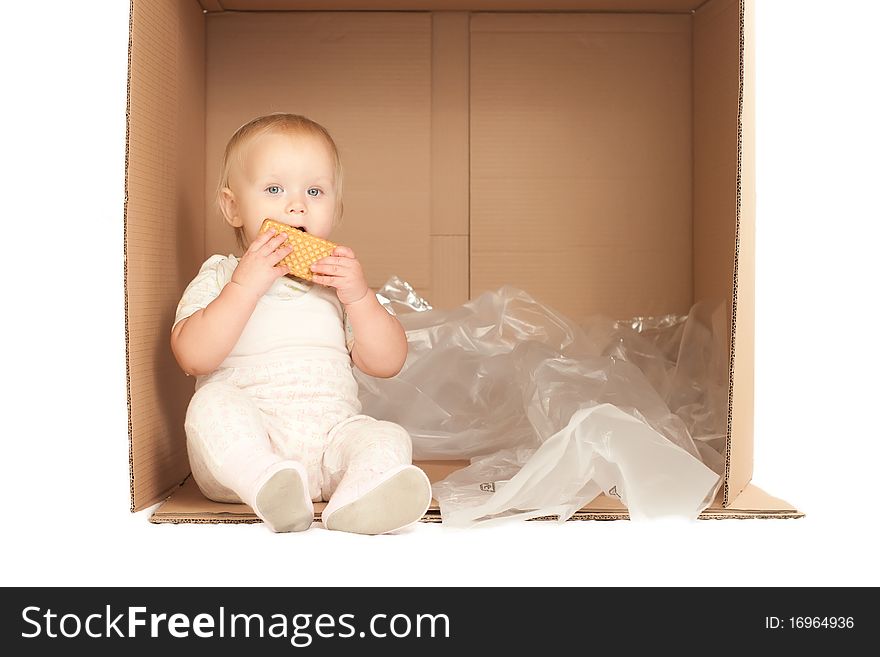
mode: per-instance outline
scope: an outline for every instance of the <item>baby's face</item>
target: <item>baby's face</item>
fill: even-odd
[[[254,240],[264,219],[268,218],[297,227],[303,228],[310,233],[326,239],[332,230],[336,201],[333,158],[328,147],[321,139],[308,135],[269,134],[258,137],[246,147],[241,168],[234,166],[230,173],[229,188],[223,190],[221,198],[226,210],[226,218],[231,225],[243,227],[248,245]]]

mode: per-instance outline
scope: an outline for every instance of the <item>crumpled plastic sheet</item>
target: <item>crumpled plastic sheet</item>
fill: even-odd
[[[714,500],[723,472],[727,416],[727,317],[725,301],[704,300],[693,305],[688,314],[615,320],[596,314],[580,326],[518,289],[506,285],[450,310],[435,310],[404,281],[394,276],[376,293],[380,302],[402,322],[410,347],[402,372],[390,379],[373,378],[355,369],[364,413],[401,424],[412,435],[414,459],[470,459],[470,464],[432,486],[445,524],[467,527],[510,519],[557,515],[562,522],[601,493],[620,498],[633,520],[675,516],[693,519]]]

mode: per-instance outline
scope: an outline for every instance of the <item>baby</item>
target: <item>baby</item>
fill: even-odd
[[[321,516],[325,528],[367,534],[392,532],[419,520],[430,505],[432,491],[426,474],[412,463],[412,439],[400,425],[362,415],[352,364],[371,376],[392,377],[400,371],[407,354],[407,339],[400,323],[382,307],[367,285],[361,264],[350,247],[341,246],[311,266],[313,282],[286,277],[287,267],[279,262],[291,252],[284,234],[258,233],[264,218],[273,219],[326,239],[342,215],[342,169],[336,145],[324,127],[300,115],[273,114],[252,120],[237,130],[225,148],[217,200],[224,219],[235,230],[242,257],[214,255],[206,260],[179,300],[170,345],[182,370],[197,377],[184,428],[193,477],[205,496],[215,501],[247,504],[276,533],[309,529],[313,519],[313,501],[329,500]]]

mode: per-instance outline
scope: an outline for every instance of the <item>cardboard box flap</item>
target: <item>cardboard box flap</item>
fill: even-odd
[[[770,495],[762,489],[750,483],[733,501],[729,503],[726,509],[732,512],[738,512],[794,514],[798,517],[805,515],[796,510],[794,506],[783,500]]]
[[[750,482],[752,471],[754,411],[754,295],[755,209],[754,159],[753,9],[751,3],[734,0],[708,0],[693,16],[693,255],[693,299],[722,298],[728,299],[729,329],[730,333],[728,411],[729,418],[723,496],[726,505]]]

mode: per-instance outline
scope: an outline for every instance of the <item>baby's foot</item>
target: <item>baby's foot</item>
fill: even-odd
[[[432,497],[430,482],[423,470],[413,465],[401,465],[357,485],[344,477],[322,513],[322,521],[327,529],[364,534],[379,534],[396,531],[420,520],[430,505]]]
[[[255,487],[256,493],[251,507],[273,532],[287,532],[302,531],[309,528],[314,518],[313,504],[308,493],[307,474],[303,466],[296,461],[286,460],[272,465],[262,474]]]

